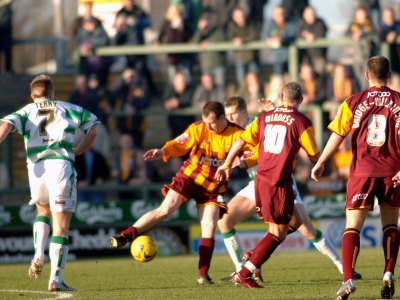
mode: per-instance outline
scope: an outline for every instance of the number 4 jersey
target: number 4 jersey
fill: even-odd
[[[271,185],[276,185],[281,179],[288,178],[292,175],[297,158],[299,149],[303,148],[310,157],[317,155],[319,151],[316,145],[314,134],[314,129],[310,120],[294,107],[288,106],[281,106],[268,112],[264,112],[257,118],[252,123],[241,136],[244,141],[252,145],[259,144],[257,176],[261,175],[269,181]]]
[[[45,159],[65,159],[74,162],[73,145],[76,128],[82,129],[84,133],[87,133],[93,125],[99,123],[97,117],[93,114],[79,106],[67,102],[54,100],[42,100],[27,105],[15,112],[1,119],[2,122],[7,122],[11,123],[19,134],[23,135],[27,156],[27,161],[33,163]]]
[[[350,174],[362,177],[383,177],[392,176],[400,170],[400,153],[399,149],[400,119],[400,95],[399,93],[384,86],[378,87],[376,86],[355,94],[346,99],[340,106],[335,119],[329,124],[328,128],[337,134],[344,137],[351,133],[351,142],[353,155],[353,159],[350,168]]]

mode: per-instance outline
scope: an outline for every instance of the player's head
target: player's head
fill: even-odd
[[[202,119],[204,123],[206,123],[209,130],[214,133],[219,133],[224,130],[227,124],[227,122],[225,116],[224,106],[219,102],[214,101],[210,101],[205,104],[202,111]]]
[[[386,57],[382,56],[372,56],[367,62],[367,67],[366,76],[367,80],[373,83],[386,84],[391,75],[390,65],[389,61]]]
[[[37,99],[38,98],[44,98],[53,99],[54,97],[54,90],[53,83],[50,77],[45,75],[39,75],[34,78],[30,84],[31,96],[33,100]]]
[[[283,85],[281,92],[281,100],[283,104],[299,105],[302,102],[303,98],[301,85],[296,82],[290,82]]]
[[[232,96],[225,100],[224,105],[225,109],[225,113],[227,120],[240,126],[244,128],[247,125],[248,121],[247,103],[246,102],[242,97],[238,96]]]

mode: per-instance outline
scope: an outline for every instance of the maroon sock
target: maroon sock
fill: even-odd
[[[389,224],[383,228],[383,247],[385,258],[385,272],[390,272],[394,274],[394,270],[395,268],[398,255],[400,241],[400,237],[399,230],[396,224]]]
[[[215,241],[213,238],[201,238],[199,248],[199,262],[198,267],[199,271],[199,275],[203,276],[204,275],[208,273],[210,267],[212,255],[213,253]]]
[[[345,282],[353,277],[353,274],[357,259],[360,249],[360,233],[357,229],[353,228],[346,228],[343,235],[342,242],[342,249],[343,271],[343,282]]]
[[[126,237],[128,240],[130,242],[135,239],[138,235],[138,232],[136,228],[132,226],[129,227],[121,231],[120,234]]]
[[[252,255],[249,260],[255,267],[260,268],[264,262],[268,260],[272,254],[276,249],[282,242],[279,238],[269,232],[259,242],[256,246],[252,251],[253,251]],[[244,266],[239,273],[244,278],[251,276],[251,271]]]

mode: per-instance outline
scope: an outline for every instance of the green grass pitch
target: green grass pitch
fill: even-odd
[[[242,299],[277,299],[281,300],[290,299],[333,299],[340,283],[342,278],[338,271],[331,261],[315,250],[304,252],[285,253],[281,252],[275,253],[263,267],[264,283],[264,289],[251,290],[231,284],[221,283],[217,280],[228,275],[234,270],[228,255],[214,255],[210,273],[216,284],[211,286],[200,286],[196,285],[198,256],[193,255],[170,257],[156,257],[152,262],[142,263],[134,261],[127,249],[126,258],[104,258],[70,261],[64,273],[64,280],[78,291],[63,293],[47,293],[47,287],[49,272],[49,262],[46,263],[42,276],[35,280],[28,277],[28,264],[18,264],[0,265],[0,299],[146,299]],[[383,267],[383,254],[381,248],[375,249],[362,249],[358,259],[357,270],[362,274],[363,279],[357,282],[357,289],[350,299],[379,299]],[[400,294],[396,297],[400,299]]]

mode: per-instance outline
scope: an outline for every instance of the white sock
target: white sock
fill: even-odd
[[[321,233],[322,234],[321,238],[317,241],[312,243],[314,244],[314,245],[321,253],[330,258],[337,267],[340,273],[343,274],[343,270],[342,261],[340,256],[330,240],[330,239]]]
[[[233,263],[234,263],[236,271],[237,273],[242,267],[242,263],[241,258],[242,252],[241,247],[236,235],[236,230],[234,229],[226,233],[222,233],[222,235],[224,239],[224,243]]]
[[[53,236],[50,243],[49,254],[51,263],[51,267],[50,278],[49,283],[55,282],[60,283],[62,282],[62,271],[65,267],[68,255],[68,249],[69,251],[68,242],[68,238],[59,236]]]
[[[48,217],[44,216],[37,216],[34,222],[33,227],[33,240],[35,252],[34,256],[34,260],[39,259],[42,266],[44,263],[45,257],[44,255],[45,247],[47,243],[49,237],[50,231],[50,220]]]

